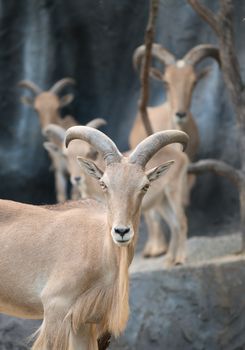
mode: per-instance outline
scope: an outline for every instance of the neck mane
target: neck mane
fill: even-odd
[[[90,287],[83,291],[70,309],[67,316],[71,316],[72,326],[75,332],[78,331],[82,324],[89,323],[95,324],[96,328],[97,338],[107,331],[117,336],[122,333],[126,326],[129,314],[129,275],[128,270],[134,254],[134,248],[136,241],[140,214],[134,218],[134,228],[135,236],[133,240],[128,246],[122,247],[116,246],[111,237],[110,232],[108,232],[107,239],[105,239],[102,257],[101,267],[97,276],[95,271],[95,278],[91,280]]]

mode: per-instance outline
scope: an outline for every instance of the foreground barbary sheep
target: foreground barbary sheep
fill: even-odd
[[[177,142],[187,145],[188,136],[180,131],[167,131],[157,133],[142,141],[129,157],[123,157],[113,142],[104,134],[97,130],[84,126],[70,128],[67,132],[66,145],[78,138],[90,143],[97,151],[101,153],[106,165],[104,173],[92,161],[81,158],[79,160],[83,168],[99,182],[106,199],[104,204],[93,199],[64,204],[59,206],[41,207],[4,200],[0,201],[1,224],[0,239],[1,252],[0,275],[0,312],[19,317],[34,319],[44,318],[32,350],[42,349],[49,350],[98,350],[97,338],[107,330],[116,336],[124,330],[128,317],[128,269],[133,257],[139,222],[141,202],[151,183],[164,174],[173,162],[169,161],[154,168],[146,171],[145,166],[154,155],[166,145]]]

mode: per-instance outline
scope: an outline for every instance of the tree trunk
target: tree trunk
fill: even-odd
[[[155,29],[155,25],[158,9],[159,4],[159,0],[151,0],[150,5],[150,11],[149,18],[145,34],[145,48],[146,46],[145,55],[141,69],[140,77],[141,83],[141,95],[139,101],[139,110],[146,132],[148,136],[154,133],[148,116],[147,108],[149,96],[149,71],[151,63],[151,55],[152,45],[154,38]]]
[[[241,252],[244,253],[245,253],[245,177],[244,177],[241,184],[240,191],[240,221],[242,237],[242,247]]]

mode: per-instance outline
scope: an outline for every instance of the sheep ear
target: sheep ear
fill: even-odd
[[[151,182],[156,180],[160,177],[165,173],[166,173],[171,166],[175,161],[173,160],[166,162],[163,164],[157,167],[155,167],[151,169],[146,172],[146,176],[147,176],[149,181]]]
[[[86,157],[90,159],[95,160],[97,159],[99,153],[94,149],[91,147],[90,148],[90,149],[86,156]]]
[[[157,69],[153,67],[151,67],[150,70],[150,77],[152,77],[152,78],[160,81],[164,80],[162,78],[163,74]]]
[[[59,147],[55,144],[51,142],[44,142],[43,145],[46,150],[51,154],[61,153]]]
[[[210,72],[212,68],[211,66],[207,67],[206,67],[201,70],[201,71],[197,73],[197,81],[198,81],[207,76]]]
[[[79,156],[80,157],[77,157],[78,162],[81,168],[89,175],[97,179],[98,180],[100,180],[103,175],[103,173],[95,164],[95,163],[89,160]]]
[[[24,105],[33,106],[34,102],[34,99],[30,97],[26,96],[21,96],[20,100]]]
[[[69,104],[73,101],[74,97],[74,95],[72,94],[68,94],[63,96],[60,98],[60,107],[63,107]]]

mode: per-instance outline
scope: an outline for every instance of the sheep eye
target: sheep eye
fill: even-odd
[[[149,190],[150,184],[147,184],[143,186],[142,189],[143,192],[147,192],[148,188]]]
[[[107,188],[106,184],[102,181],[101,180],[100,185],[103,191],[104,189],[104,192]]]

